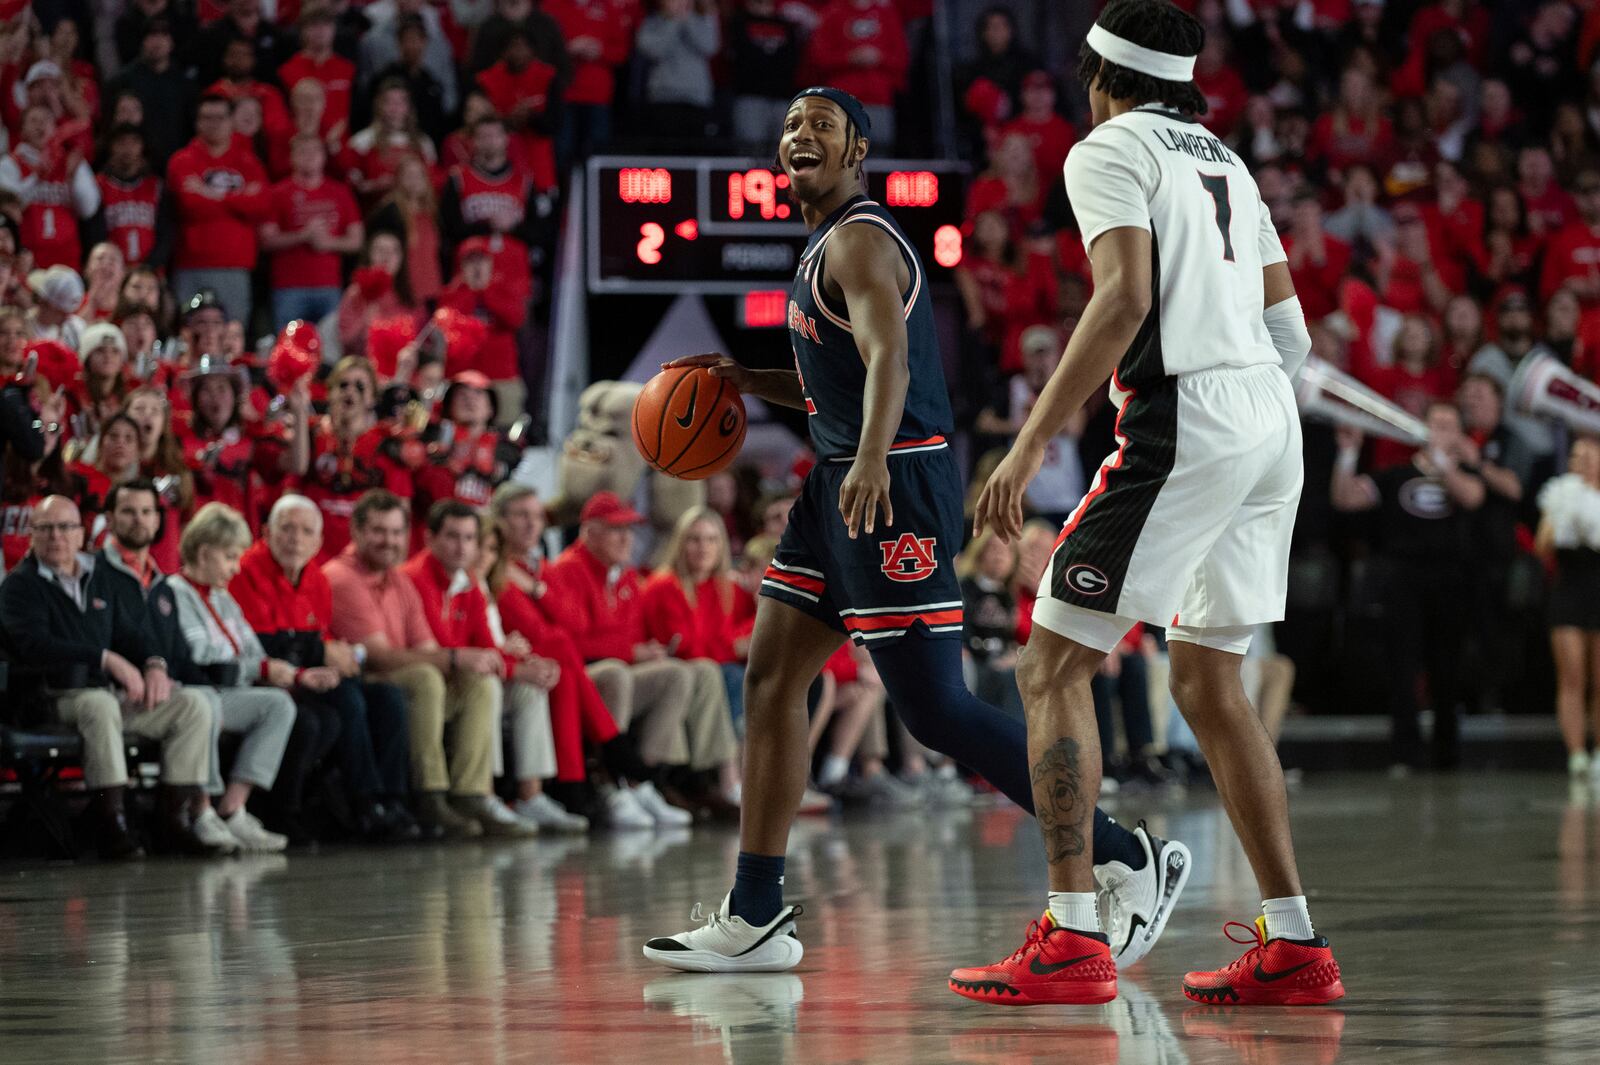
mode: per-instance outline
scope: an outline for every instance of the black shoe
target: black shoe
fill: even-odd
[[[160,813],[156,825],[155,847],[158,852],[206,857],[218,857],[225,853],[223,849],[205,842],[195,833],[193,805],[202,792],[199,787],[163,785],[161,790]]]
[[[1133,778],[1154,787],[1167,787],[1182,784],[1181,778],[1171,770],[1156,756],[1149,755],[1134,760],[1132,764]]]
[[[96,848],[100,857],[107,860],[135,860],[145,858],[145,851],[128,821],[124,803],[124,787],[106,788],[98,794],[92,808],[96,819]]]
[[[357,831],[362,838],[371,843],[391,843],[412,842],[422,838],[422,830],[400,804],[371,800],[356,815]]]

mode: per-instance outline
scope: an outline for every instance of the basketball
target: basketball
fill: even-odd
[[[677,367],[663,370],[647,384],[634,403],[632,422],[633,438],[638,451],[655,470],[683,480],[702,480],[728,467],[740,451],[746,434],[746,413],[740,394],[729,381],[714,376],[704,367]]]

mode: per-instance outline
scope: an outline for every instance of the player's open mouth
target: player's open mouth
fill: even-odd
[[[820,167],[822,160],[822,154],[811,149],[797,148],[790,151],[790,169],[794,174],[807,173]]]

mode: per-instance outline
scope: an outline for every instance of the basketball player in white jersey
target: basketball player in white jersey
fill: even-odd
[[[1105,1002],[1116,995],[1116,965],[1098,924],[1088,832],[1102,765],[1089,681],[1103,659],[1137,621],[1167,629],[1172,689],[1202,748],[1263,894],[1263,916],[1244,929],[1252,949],[1224,969],[1187,974],[1183,992],[1193,1000],[1223,1004],[1315,1004],[1343,996],[1337,962],[1311,924],[1293,853],[1285,787],[1273,745],[1243,692],[1239,670],[1253,627],[1283,618],[1290,538],[1302,483],[1301,434],[1290,380],[1311,346],[1279,240],[1250,172],[1196,117],[1207,108],[1191,77],[1205,34],[1199,22],[1164,0],[1111,0],[1086,39],[1079,74],[1090,96],[1094,127],[1065,162],[1066,188],[1092,264],[1095,291],[1065,352],[1011,451],[987,483],[977,507],[977,524],[1011,538],[1021,533],[1023,496],[1049,441],[1110,374],[1118,443],[1065,525],[1039,591],[1032,639],[1016,674],[1027,710],[1031,780],[1049,867],[1050,904],[1019,950],[995,965],[954,971],[948,985],[964,997],[1007,1004]]]

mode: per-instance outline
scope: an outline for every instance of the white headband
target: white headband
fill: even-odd
[[[1086,37],[1087,44],[1104,59],[1127,69],[1167,81],[1185,83],[1193,80],[1195,57],[1177,55],[1146,48],[1113,34],[1098,24],[1094,24]]]

